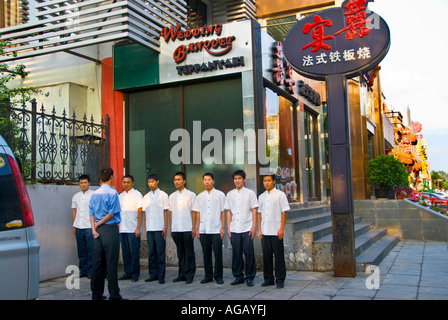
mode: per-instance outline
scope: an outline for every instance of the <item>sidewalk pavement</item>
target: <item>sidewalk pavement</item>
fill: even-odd
[[[236,300],[240,301],[255,300],[448,300],[448,242],[426,242],[400,241],[384,259],[373,272],[358,272],[355,278],[335,278],[332,272],[288,271],[284,288],[278,290],[276,286],[260,287],[263,280],[262,271],[257,271],[254,287],[249,287],[245,284],[235,285],[229,285],[234,279],[230,269],[226,268],[224,272],[224,284],[220,285],[215,282],[201,284],[204,274],[203,268],[198,266],[194,282],[190,284],[183,282],[173,283],[172,281],[177,275],[177,267],[167,267],[165,284],[160,284],[156,281],[149,283],[143,281],[148,278],[147,269],[142,269],[139,281],[133,283],[128,280],[119,281],[120,292],[123,297],[132,300]],[[40,282],[40,300],[91,300],[90,281],[86,278],[79,279],[79,289],[67,289],[66,283],[69,276]],[[105,295],[109,296],[105,288]]]

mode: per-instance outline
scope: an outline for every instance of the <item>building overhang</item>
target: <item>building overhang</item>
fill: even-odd
[[[96,0],[81,1],[53,0],[38,0],[36,5],[38,21],[0,29],[0,40],[10,43],[4,50],[4,55],[0,57],[0,62],[10,61],[63,51],[70,52],[74,49],[110,42],[114,43],[121,40],[129,40],[160,53],[160,32],[163,28],[179,24],[183,27],[186,27],[187,15],[186,2],[182,0],[147,0],[143,1],[137,0],[116,0],[112,1]]]

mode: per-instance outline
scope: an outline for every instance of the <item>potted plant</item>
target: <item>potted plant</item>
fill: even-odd
[[[403,199],[405,198],[407,194],[406,189],[408,188],[403,187],[399,186],[401,187],[395,187],[394,186],[393,191],[396,197],[396,199]]]
[[[375,191],[375,196],[378,198],[384,198],[395,199],[395,196],[393,192],[394,187],[409,187],[409,175],[404,165],[393,155],[381,155],[369,161],[367,171],[367,180],[374,185]]]
[[[440,212],[440,206],[436,204],[434,204],[430,206],[430,209],[436,211],[436,212]]]
[[[421,196],[420,203],[419,201],[420,205],[421,205],[426,207],[431,205],[429,200],[422,197]]]
[[[410,199],[410,200],[414,202],[418,202],[420,201],[419,197],[417,193],[413,193]]]
[[[413,188],[405,188],[406,195],[404,196],[407,198],[411,198],[414,193],[412,189]]]

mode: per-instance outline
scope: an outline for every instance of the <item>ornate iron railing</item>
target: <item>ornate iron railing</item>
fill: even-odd
[[[19,126],[18,142],[19,147],[16,151],[16,155],[22,163],[31,162],[31,169],[23,176],[27,180],[38,181],[46,183],[60,183],[65,184],[76,183],[81,174],[89,174],[93,185],[99,184],[98,173],[101,168],[109,165],[109,154],[108,145],[109,137],[108,124],[109,120],[108,116],[98,124],[94,122],[93,115],[89,121],[85,113],[82,120],[78,120],[75,112],[69,118],[64,108],[61,116],[57,116],[55,106],[48,115],[43,105],[37,111],[37,104],[34,100],[29,107],[25,104],[20,107],[0,106],[5,108],[10,119],[10,125]]]

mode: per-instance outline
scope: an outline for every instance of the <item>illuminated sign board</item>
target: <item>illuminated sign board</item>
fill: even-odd
[[[252,65],[252,37],[250,20],[241,22],[226,24],[217,24],[196,28],[189,30],[181,30],[180,25],[163,28],[160,34],[161,49],[160,60],[160,77],[161,83],[219,75],[240,72],[250,69]]]
[[[307,77],[319,80],[325,80],[326,76],[336,74],[344,74],[348,79],[375,68],[388,52],[390,45],[390,32],[387,24],[381,17],[367,9],[367,0],[347,0],[340,7],[324,10],[311,14],[297,23],[290,31],[286,37],[283,46],[286,59],[297,72]]]

